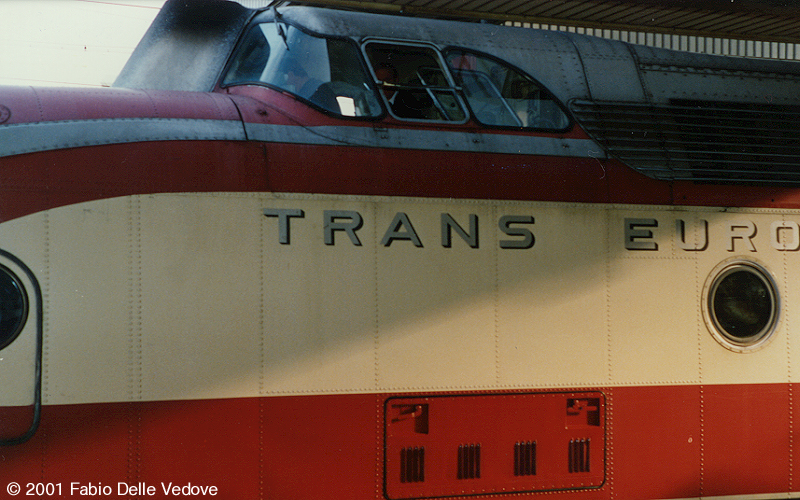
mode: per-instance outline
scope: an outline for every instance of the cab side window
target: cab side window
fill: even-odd
[[[372,69],[376,84],[381,91],[386,107],[395,118],[414,121],[463,122],[467,119],[466,110],[452,79],[445,67],[439,54],[434,48],[424,45],[400,44],[380,42],[368,42],[364,47],[364,52]]]
[[[446,52],[446,60],[477,121],[485,125],[508,127],[518,127],[548,130],[564,130],[570,126],[569,118],[553,98],[533,80],[524,74],[504,63],[489,57],[460,49],[453,49]]]
[[[243,39],[229,69],[222,82],[223,86],[250,84],[263,84],[289,92],[328,112],[343,116],[362,117],[376,117],[382,113],[380,105],[369,85],[367,76],[360,61],[360,56],[356,45],[346,40],[312,36],[292,26],[270,22],[253,26]]]

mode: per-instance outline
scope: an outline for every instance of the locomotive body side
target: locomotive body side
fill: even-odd
[[[140,87],[95,90],[0,88],[0,181],[0,313],[0,332],[3,482],[59,485],[63,495],[165,496],[172,491],[236,498],[504,498],[511,494],[565,498],[783,498],[800,490],[794,481],[794,365],[800,214],[793,122],[798,70],[794,64],[711,58],[646,49],[568,34],[297,7],[255,13],[220,1],[188,5],[170,1],[116,84]],[[296,53],[328,56],[329,69],[315,75],[337,93],[328,101],[274,76],[298,71],[284,61]],[[177,54],[213,45],[194,40],[204,24],[225,41],[191,77],[169,66],[149,89],[147,75]],[[241,77],[252,40],[269,45],[271,58],[255,77]],[[397,107],[390,96],[403,90],[430,108],[418,116]],[[393,82],[379,73],[389,62],[418,78]]]

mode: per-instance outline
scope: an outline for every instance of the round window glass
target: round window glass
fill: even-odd
[[[16,276],[9,270],[0,265],[0,349],[3,349],[16,339],[23,327],[27,319],[28,311],[27,294],[22,284]]]
[[[715,275],[710,287],[708,297],[708,311],[711,321],[712,331],[726,347],[741,348],[752,348],[766,341],[775,328],[778,314],[778,298],[775,284],[765,269],[753,263],[747,262],[736,262],[726,266]]]

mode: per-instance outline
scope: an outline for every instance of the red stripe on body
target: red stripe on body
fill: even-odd
[[[148,142],[74,148],[0,158],[0,222],[62,205],[123,195],[184,192],[261,191],[537,201],[785,208],[800,208],[800,189],[790,188],[700,184],[651,180],[617,161],[580,157],[464,152],[445,150],[402,149],[197,140],[189,141]],[[459,125],[437,124],[412,125],[388,118],[373,122],[330,117],[283,93],[258,86],[239,86],[227,90],[231,95],[154,91],[3,88],[2,98],[14,103],[10,124],[44,121],[99,119],[111,117],[220,119],[287,126],[337,126],[358,129],[376,127],[450,131],[463,134],[483,134],[488,140],[497,135],[521,136],[534,135],[589,140],[578,126],[564,134],[543,133],[537,134],[512,130],[483,130],[474,123]]]
[[[42,152],[0,159],[0,222],[60,206],[120,196],[157,193],[229,191],[268,191],[264,160],[264,150],[260,144],[241,142],[190,142],[174,141],[111,145]]]
[[[522,155],[498,155],[443,151],[391,150],[374,148],[318,146],[240,142],[193,142],[173,141],[100,146],[36,153],[0,159],[0,220],[8,220],[55,207],[124,195],[185,192],[283,192],[450,198],[588,202],[606,202],[610,200],[603,170],[596,160],[564,157],[530,157]],[[638,200],[636,191],[628,191],[623,194],[623,200]]]
[[[45,406],[39,430],[30,441],[22,445],[0,448],[4,466],[0,474],[3,481],[61,483],[65,486],[72,482],[112,485],[116,494],[117,482],[137,483],[141,481],[159,487],[161,482],[178,484],[213,485],[219,488],[221,498],[237,499],[258,498],[375,498],[378,438],[376,396],[295,397]]]
[[[735,186],[696,186],[689,183],[668,183],[649,179],[616,162],[585,158],[416,150],[395,150],[378,148],[214,141],[170,141],[87,147],[20,155],[0,159],[0,220],[4,221],[59,206],[125,195],[186,192],[285,192],[360,195],[594,203],[800,208],[800,190]]]
[[[27,444],[2,448],[2,480],[113,484],[129,482],[217,485],[223,498],[280,498],[285,500],[315,498],[370,499],[384,497],[384,445],[391,449],[393,437],[385,435],[384,404],[390,397],[402,402],[415,395],[367,394],[45,406],[39,431]],[[760,385],[620,387],[603,389],[606,421],[605,482],[599,489],[549,492],[548,497],[595,499],[620,498],[683,498],[710,495],[773,493],[791,491],[790,420],[790,386],[783,384]],[[458,429],[470,428],[514,401],[496,392],[487,395],[465,393],[470,426],[455,425],[446,432],[432,427],[425,439],[434,448],[439,435],[458,440]],[[504,419],[486,420],[481,448],[488,453],[494,439],[500,439],[517,415],[510,413]],[[549,415],[521,415],[540,424]],[[437,398],[453,394],[433,394],[430,411],[436,411]],[[485,478],[498,466],[484,463]],[[457,408],[459,399],[446,399],[450,408]],[[551,465],[539,463],[540,474]],[[484,498],[508,498],[486,494]],[[481,488],[475,481],[469,488]]]

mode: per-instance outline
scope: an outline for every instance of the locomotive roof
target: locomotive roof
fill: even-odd
[[[475,2],[471,0],[383,0],[379,3],[372,0],[302,0],[307,4],[326,6],[346,5],[367,10],[432,17],[536,23],[564,26],[589,27],[627,31],[742,40],[796,43],[800,25],[800,4],[783,0],[706,0],[702,2],[689,2],[685,0],[540,0],[497,0],[489,2]],[[267,5],[269,0],[237,0],[247,6]]]
[[[663,70],[694,73],[698,71],[709,72],[800,75],[800,63],[714,56],[640,46],[578,34],[486,24],[378,14],[304,6],[285,6],[278,9],[280,20],[318,34],[359,40],[370,37],[431,42],[441,47],[454,46],[474,49],[503,59],[528,72],[564,101],[576,98],[638,100],[634,90],[638,84],[637,69],[657,68]],[[250,10],[237,3],[217,0],[198,0],[190,2],[169,0],[132,55],[114,85],[120,87],[173,90],[208,91],[214,88],[237,41],[250,21],[273,21],[273,10]],[[623,95],[633,90],[634,95]]]
[[[278,21],[321,36],[347,37],[359,42],[371,39],[429,43],[442,48],[452,46],[482,52],[510,63],[533,77],[570,110],[578,123],[608,153],[652,178],[735,182],[800,183],[800,149],[796,124],[800,114],[800,62],[715,56],[653,48],[577,34],[452,21],[394,16],[314,7],[289,5],[278,7]],[[115,82],[115,86],[146,89],[211,91],[215,88],[239,39],[251,22],[275,22],[275,10],[252,10],[231,2],[208,0],[169,0]]]

